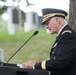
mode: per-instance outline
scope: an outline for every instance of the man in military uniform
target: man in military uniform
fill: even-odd
[[[63,10],[57,9],[46,8],[42,10],[43,15],[43,19],[42,24],[45,25],[46,29],[47,29],[49,30],[51,34],[57,34],[57,37],[55,43],[53,45],[51,50],[49,59],[41,62],[37,62],[36,60],[25,62],[23,65],[24,68],[31,68],[45,70],[49,70],[51,73],[51,75],[76,75],[76,32],[70,28],[65,19],[66,15],[67,17],[67,12]]]

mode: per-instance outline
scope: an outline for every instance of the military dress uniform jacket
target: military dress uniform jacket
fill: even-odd
[[[62,30],[58,36],[52,48],[50,53],[50,57],[49,60],[41,61],[43,62],[37,63],[35,65],[35,69],[39,69],[48,70],[51,72],[51,75],[76,75],[76,32],[72,30],[69,26],[70,25],[66,25]]]

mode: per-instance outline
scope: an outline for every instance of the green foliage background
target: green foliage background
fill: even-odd
[[[40,32],[35,36],[30,39],[30,41],[28,41],[28,43],[14,56],[10,61],[10,63],[23,63],[27,61],[37,59],[35,60],[41,61],[47,59],[49,57],[49,53],[51,49],[53,43],[55,39],[56,35],[53,35],[47,34],[45,29],[39,29],[38,31]],[[9,35],[7,31],[0,32],[0,49],[1,47],[4,51],[4,62],[8,62],[7,61],[10,57],[23,43],[32,35],[35,30],[33,30],[29,32],[25,32],[22,30],[20,31],[15,31],[17,32],[13,35]]]

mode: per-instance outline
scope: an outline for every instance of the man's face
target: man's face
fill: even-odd
[[[48,21],[46,23],[46,27],[45,25],[46,29],[48,29],[49,30],[51,34],[57,34],[58,32],[58,24],[57,19],[58,18],[54,17],[52,18]]]

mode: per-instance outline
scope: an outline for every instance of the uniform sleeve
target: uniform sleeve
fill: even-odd
[[[35,69],[41,69],[46,70],[46,61],[41,61],[43,62],[37,63],[35,65]]]

